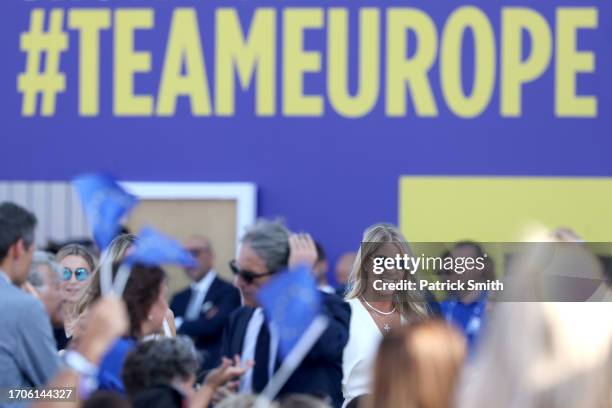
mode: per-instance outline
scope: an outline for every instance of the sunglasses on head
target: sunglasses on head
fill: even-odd
[[[74,270],[74,274],[77,281],[82,281],[86,280],[89,276],[89,272],[87,269],[83,268],[77,268]],[[72,278],[73,271],[67,267],[64,267],[63,272],[62,278],[64,281],[68,281]]]
[[[261,277],[268,276],[274,274],[274,272],[260,273],[255,273],[247,270],[243,270],[239,268],[235,260],[229,262],[230,268],[235,275],[239,275],[246,283],[251,284],[257,279]]]

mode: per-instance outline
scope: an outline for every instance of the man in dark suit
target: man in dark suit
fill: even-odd
[[[278,340],[267,321],[257,301],[257,294],[260,288],[277,273],[281,273],[284,269],[302,264],[312,267],[317,258],[314,242],[308,235],[303,234],[291,235],[281,222],[259,221],[248,230],[243,239],[237,260],[232,263],[232,269],[236,276],[234,283],[240,290],[243,306],[232,314],[224,335],[222,356],[230,357],[240,354],[242,361],[254,360],[255,365],[241,377],[239,392],[244,393],[258,393],[262,391],[281,363],[278,353]],[[342,357],[344,348],[348,340],[348,331],[350,316],[350,307],[338,297],[334,295],[322,293],[323,300],[322,311],[328,318],[331,323],[281,390],[279,395],[294,393],[310,394],[325,399],[335,407],[340,407],[343,401],[341,385],[342,377]]]
[[[215,367],[220,357],[220,352],[223,329],[227,322],[230,314],[240,306],[240,299],[239,292],[230,284],[219,278],[213,268],[214,260],[214,252],[209,240],[202,236],[194,236],[185,241],[185,246],[199,262],[195,268],[187,268],[186,272],[193,282],[190,286],[179,292],[174,296],[171,302],[171,308],[174,314],[178,333],[192,337],[196,346],[204,355],[202,368],[206,370]]]

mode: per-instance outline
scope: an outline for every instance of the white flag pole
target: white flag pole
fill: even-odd
[[[289,378],[297,368],[320,337],[327,328],[329,324],[329,319],[323,315],[318,315],[312,322],[301,337],[296,344],[283,361],[279,369],[268,383],[256,401],[255,408],[267,407],[266,403],[274,399],[280,391]]]
[[[110,254],[107,247],[102,253],[100,259],[101,259],[99,279],[100,279],[100,287],[102,295],[105,296],[110,294],[112,290],[112,260],[108,258],[110,258]]]
[[[122,264],[119,269],[115,278],[112,289],[114,294],[119,297],[121,297],[123,293],[128,280],[131,273],[131,267],[127,264]]]

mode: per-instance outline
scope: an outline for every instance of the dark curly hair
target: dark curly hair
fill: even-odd
[[[191,339],[183,335],[176,338],[164,338],[156,340],[151,340],[140,343],[135,349],[128,354],[123,367],[122,378],[128,397],[132,399],[139,392],[153,385],[169,384],[176,379],[186,380],[193,375],[195,375],[200,363],[198,354]]]
[[[122,297],[126,304],[129,319],[130,327],[129,335],[133,336],[138,338],[142,336],[141,329],[142,323],[146,321],[150,310],[152,306],[158,298],[161,290],[161,286],[165,279],[165,272],[158,266],[147,266],[140,264],[135,264],[132,268],[130,276],[125,287]],[[113,274],[115,275],[119,265],[116,263],[113,267]]]

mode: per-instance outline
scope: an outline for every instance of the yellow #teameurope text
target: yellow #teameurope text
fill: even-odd
[[[521,117],[523,89],[550,69],[555,85],[549,99],[557,117],[597,117],[597,98],[593,95],[578,95],[577,76],[595,73],[595,49],[578,48],[577,39],[580,31],[598,29],[598,9],[594,7],[558,7],[551,23],[538,11],[525,7],[502,7],[499,12],[499,28],[497,33],[491,18],[476,6],[460,6],[443,21],[435,21],[425,10],[409,7],[347,9],[340,7],[318,7],[254,8],[246,26],[241,25],[238,9],[225,7],[214,8],[214,38],[202,38],[200,12],[194,8],[172,9],[169,27],[156,27],[156,8],[36,8],[31,11],[29,28],[20,35],[20,50],[26,54],[26,68],[17,78],[17,89],[23,95],[22,116],[36,116],[36,97],[42,95],[41,112],[43,116],[54,116],[58,94],[66,91],[66,73],[60,71],[60,57],[69,49],[68,33],[78,36],[78,111],[81,116],[97,116],[100,112],[100,67],[112,64],[112,111],[115,116],[172,116],[176,113],[178,97],[186,97],[192,116],[230,117],[236,114],[236,92],[252,90],[254,114],[258,116],[321,117],[330,109],[342,117],[357,118],[370,114],[377,105],[387,117],[437,117],[443,105],[459,118],[476,118],[491,106],[495,88],[499,88],[499,114],[503,117]],[[463,44],[468,32],[473,49],[472,86],[466,90],[462,83]],[[168,42],[156,50],[157,43],[143,46],[135,39],[148,30],[162,30]],[[112,61],[101,61],[101,36],[106,31],[112,32]],[[157,89],[136,90],[135,78],[140,75],[153,77]],[[325,37],[318,48],[305,47],[306,38],[313,34]],[[319,75],[320,89],[306,91],[305,78]],[[358,61],[354,71],[356,88],[350,90],[350,53]],[[349,16],[355,16],[356,29],[349,30]],[[161,62],[158,70],[152,68],[153,54]],[[39,68],[42,54],[48,57],[44,68]],[[355,38],[349,38],[349,33],[357,33]],[[433,89],[441,90],[436,97]]]

